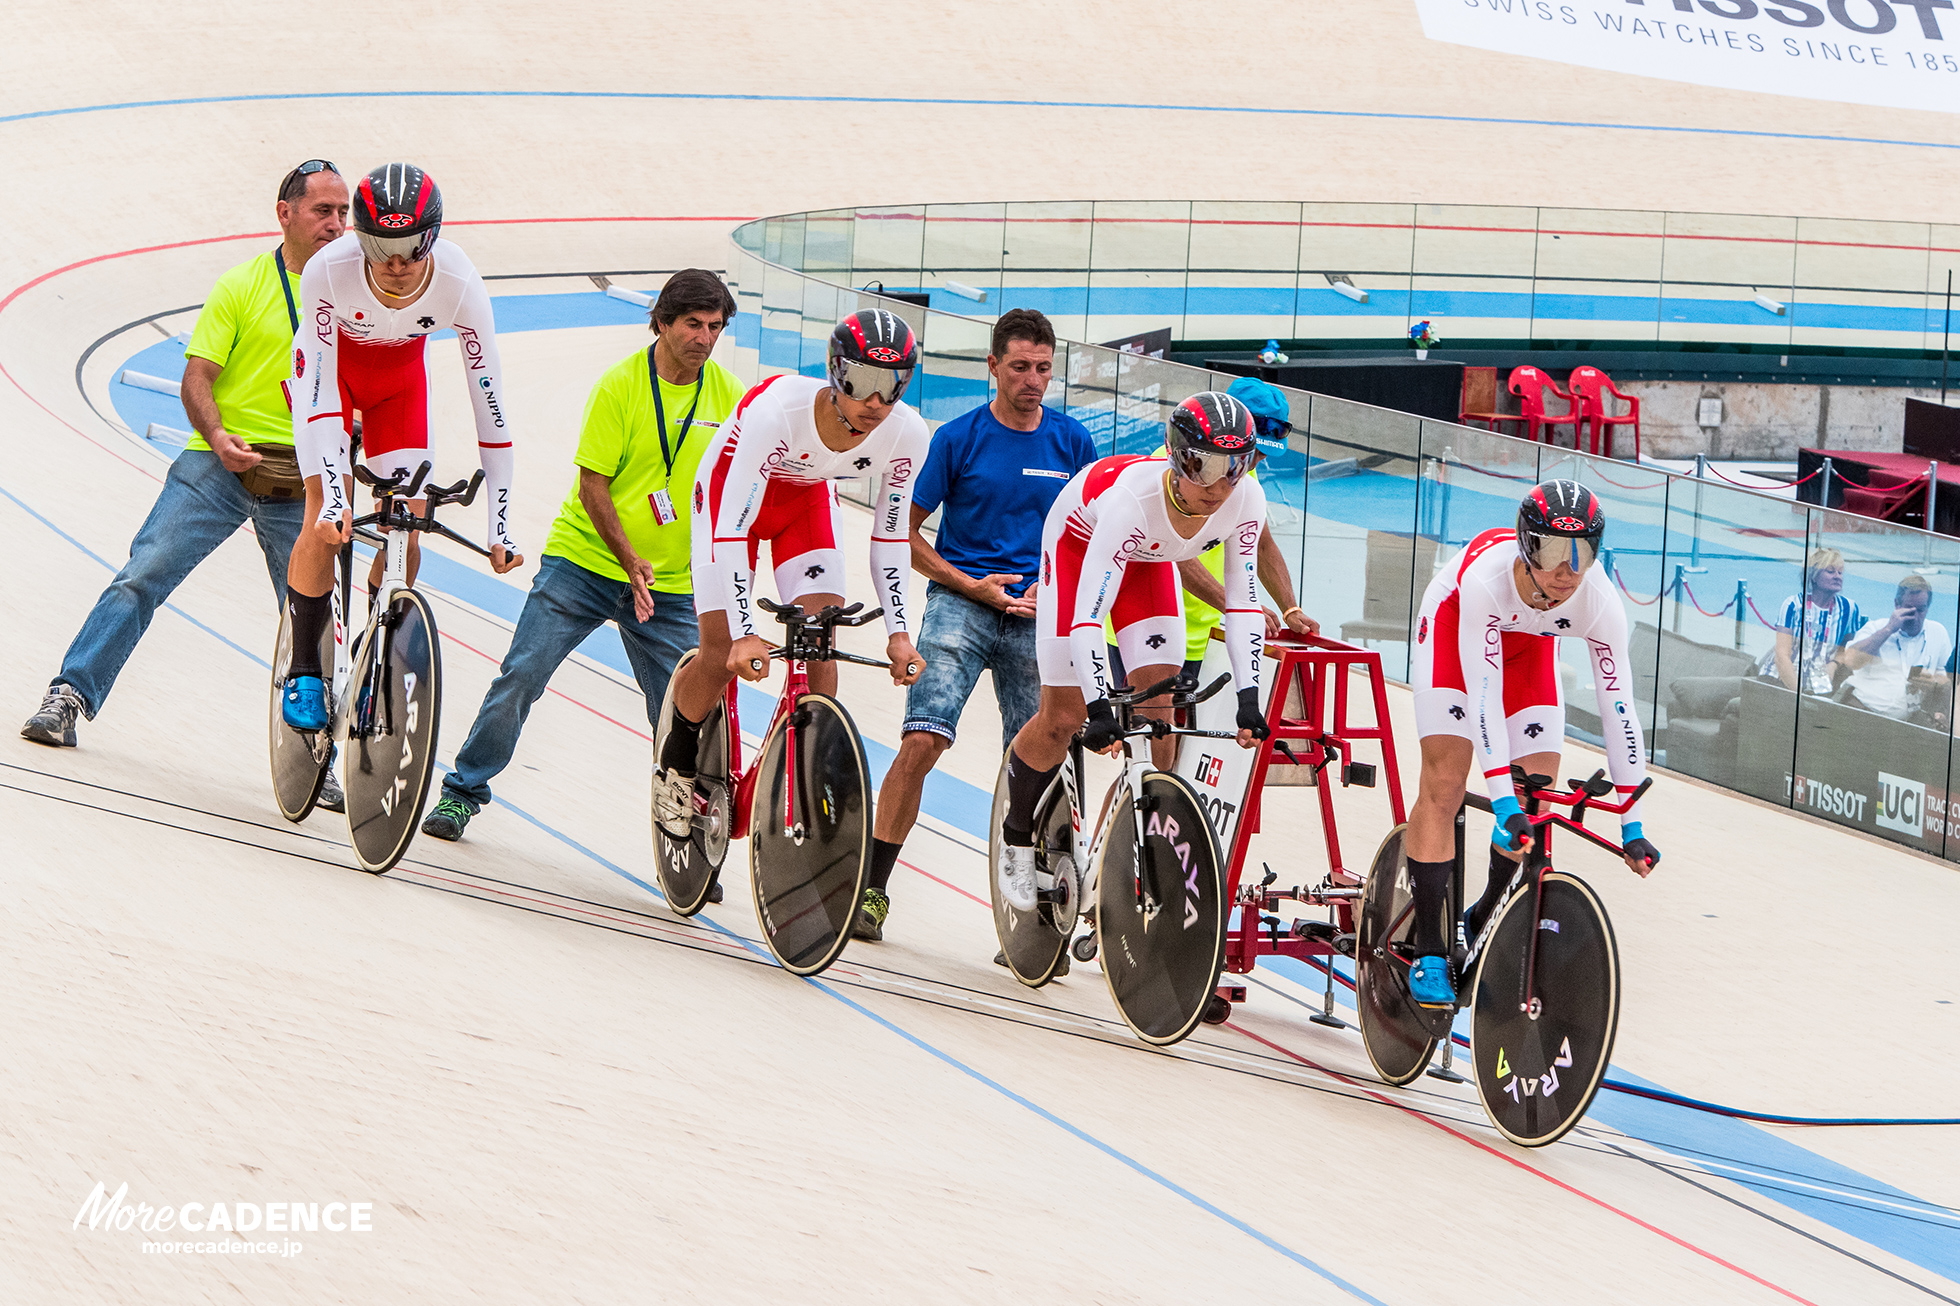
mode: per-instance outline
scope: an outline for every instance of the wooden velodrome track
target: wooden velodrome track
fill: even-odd
[[[1938,1129],[1766,1130],[1605,1094],[1583,1130],[1536,1154],[1504,1145],[1464,1088],[1382,1089],[1353,1034],[1307,1024],[1308,978],[1262,967],[1232,1024],[1157,1053],[1122,1032],[1094,967],[1033,993],[993,967],[984,859],[957,820],[930,821],[909,842],[885,944],[855,946],[820,984],[795,981],[765,962],[743,884],[695,924],[673,920],[642,882],[650,877],[645,710],[629,679],[598,659],[574,658],[536,709],[497,799],[457,846],[422,840],[387,878],[356,871],[336,817],[287,827],[267,792],[264,668],[274,621],[256,545],[239,536],[178,590],[75,752],[0,742],[0,1298],[10,1301],[1425,1301],[1952,1301],[1960,1297],[1960,1144]],[[10,188],[0,262],[1,705],[23,720],[154,498],[165,458],[119,425],[105,395],[113,368],[191,317],[214,275],[267,243],[275,178],[312,154],[354,171],[409,157],[440,178],[459,240],[487,274],[537,278],[493,293],[591,292],[581,274],[719,266],[735,219],[846,203],[1137,196],[1540,203],[1942,220],[1960,200],[1956,118],[1696,89],[1428,44],[1404,3],[1261,6],[729,5],[427,6],[15,4],[6,7],[0,134]],[[1960,898],[1952,870],[1839,830],[1664,776],[1647,815],[1668,864],[1644,886],[1597,858],[1579,865],[1612,906],[1627,980],[1617,1070],[1698,1097],[1800,1115],[1952,1115],[1960,1019],[1949,936]],[[520,461],[518,536],[534,554],[568,485],[578,415],[593,377],[647,337],[638,326],[590,326],[512,334],[504,341]],[[148,1203],[372,1202],[372,1231],[306,1234],[299,1255],[144,1253],[141,1233],[72,1226],[96,1182]],[[496,602],[442,600],[449,761],[510,637]],[[1317,827],[1301,793],[1279,800],[1256,853],[1316,875]],[[956,781],[991,786],[999,726],[984,686],[943,769]],[[875,675],[848,677],[845,694],[873,743],[895,744],[902,699]],[[1356,862],[1386,828],[1380,791],[1342,796]],[[443,447],[467,461],[462,402],[433,349]]]

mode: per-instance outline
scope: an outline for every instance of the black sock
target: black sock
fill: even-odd
[[[288,676],[323,677],[319,651],[320,640],[332,617],[331,591],[318,597],[305,595],[289,585],[288,590],[293,644]]]
[[[1035,807],[1059,768],[1059,764],[1044,771],[1037,771],[1022,760],[1016,751],[1010,750],[1007,770],[1009,801],[1003,820],[1003,841],[1010,846],[1023,847],[1032,846]]]
[[[1473,936],[1480,931],[1504,898],[1519,864],[1492,847],[1490,858],[1489,877],[1481,899],[1471,910],[1468,932]]]
[[[886,891],[900,851],[903,844],[874,838],[866,887],[877,889],[882,892]]]
[[[691,777],[696,771],[702,722],[689,721],[681,712],[676,703],[673,711],[669,732],[662,749],[661,762],[663,769]]]
[[[1414,906],[1412,928],[1412,943],[1418,956],[1447,956],[1448,946],[1445,940],[1443,918],[1454,866],[1454,858],[1437,862],[1423,862],[1412,858],[1407,862]]]

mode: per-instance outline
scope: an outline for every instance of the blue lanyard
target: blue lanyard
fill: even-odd
[[[684,443],[695,414],[705,380],[705,365],[698,377],[693,402],[684,418],[673,451],[669,452],[663,403],[661,399],[661,382],[654,364],[654,346],[650,345],[647,351],[650,384],[656,409],[656,420],[668,479],[670,483],[675,461]]]
[[[279,283],[284,295],[293,333],[296,337],[299,329],[299,319],[283,257],[283,247],[275,247],[274,255],[279,277]]]

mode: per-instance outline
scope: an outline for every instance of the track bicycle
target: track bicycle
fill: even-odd
[[[1085,751],[1079,735],[1071,741],[1066,760],[1034,809],[1037,903],[1028,911],[1017,910],[1001,896],[997,876],[990,876],[996,929],[1009,970],[1025,985],[1038,988],[1054,977],[1067,947],[1084,963],[1100,955],[1111,994],[1125,1022],[1145,1042],[1167,1046],[1188,1036],[1201,1020],[1229,1014],[1229,1004],[1215,994],[1223,960],[1225,897],[1218,844],[1197,791],[1183,776],[1154,769],[1131,749],[1131,739],[1175,735],[1236,740],[1236,731],[1203,730],[1140,717],[1140,705],[1174,688],[1174,678],[1140,691],[1118,691],[1109,697],[1121,730],[1123,770],[1105,797],[1100,816],[1091,826],[1084,809]],[[990,865],[998,865],[1007,794],[1005,757],[996,785],[990,841]],[[1172,697],[1172,708],[1189,708],[1214,696],[1231,678],[1226,674],[1201,693]],[[1094,933],[1069,941],[1079,917],[1093,915]]]
[[[1603,770],[1556,791],[1551,777],[1528,775],[1514,765],[1512,772],[1531,825],[1531,841],[1502,901],[1473,939],[1461,938],[1466,807],[1489,811],[1488,798],[1470,793],[1456,819],[1456,869],[1448,902],[1453,974],[1459,976],[1455,1007],[1431,1009],[1416,1005],[1408,990],[1414,911],[1403,844],[1406,827],[1399,824],[1382,843],[1366,882],[1358,930],[1356,998],[1364,1044],[1377,1071],[1388,1084],[1407,1084],[1425,1069],[1439,1040],[1450,1039],[1456,1011],[1469,1007],[1475,1085],[1487,1112],[1502,1135],[1521,1146],[1538,1147],[1558,1140],[1584,1116],[1607,1070],[1617,1030],[1620,978],[1616,941],[1604,904],[1584,881],[1551,865],[1551,829],[1561,826],[1618,858],[1621,846],[1583,826],[1588,809],[1625,814],[1653,782],[1649,779],[1622,804],[1601,801],[1614,790]],[[1568,807],[1571,812],[1539,811],[1541,804]]]
[[[404,470],[383,481],[356,463],[354,475],[376,498],[376,511],[355,519],[337,561],[332,623],[321,637],[321,665],[332,669],[326,683],[331,718],[325,731],[295,731],[285,723],[281,709],[284,681],[292,659],[290,608],[282,618],[272,669],[270,703],[270,755],[274,794],[282,815],[297,823],[311,812],[338,742],[348,756],[343,785],[351,842],[360,866],[378,875],[391,869],[405,854],[419,826],[433,774],[441,698],[441,663],[436,621],[427,599],[406,580],[407,542],[412,532],[436,533],[487,558],[491,553],[434,520],[440,506],[472,504],[484,478],[482,472],[448,487],[423,487],[432,465],[425,460],[412,474]],[[347,620],[353,572],[353,539],[357,535],[385,550],[384,575],[365,627],[349,646]],[[418,497],[426,501],[419,515],[407,502]]]
[[[784,644],[768,653],[789,663],[786,682],[753,767],[743,769],[736,681],[702,724],[690,832],[682,839],[669,832],[653,809],[657,878],[671,910],[684,917],[697,913],[713,899],[730,841],[751,837],[751,889],[765,942],[784,969],[803,977],[818,974],[835,961],[849,941],[868,870],[873,812],[868,766],[860,734],[842,702],[810,691],[807,663],[831,660],[887,669],[890,664],[834,648],[835,629],[862,626],[882,617],[882,608],[826,606],[815,614],[758,598],[757,603],[786,627]],[[672,716],[674,688],[680,668],[699,655],[698,648],[682,656],[663,702],[653,756],[659,759]]]

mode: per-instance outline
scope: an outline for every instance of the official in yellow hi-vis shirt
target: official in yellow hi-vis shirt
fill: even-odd
[[[548,536],[539,570],[505,657],[422,831],[437,838],[453,841],[492,795],[489,782],[508,765],[527,714],[568,654],[607,620],[615,622],[654,725],[677,660],[694,644],[697,632],[689,567],[689,494],[701,456],[745,393],[740,381],[709,357],[736,309],[733,298],[718,276],[688,268],[671,276],[652,307],[653,344],[628,356],[601,376],[588,399],[576,454],[577,479]]]
[[[192,570],[249,520],[265,558],[278,609],[284,607],[288,558],[301,525],[303,486],[293,454],[291,418],[282,384],[290,375],[300,272],[312,256],[341,235],[348,213],[350,192],[332,163],[314,158],[289,171],[276,192],[276,215],[283,239],[219,276],[200,311],[186,354],[181,396],[194,435],[172,463],[150,514],[132,541],[129,560],[97,601],[71,644],[39,710],[22,727],[23,738],[58,747],[75,747],[77,716],[95,717],[154,615]],[[339,811],[339,791],[330,771],[319,806]]]

